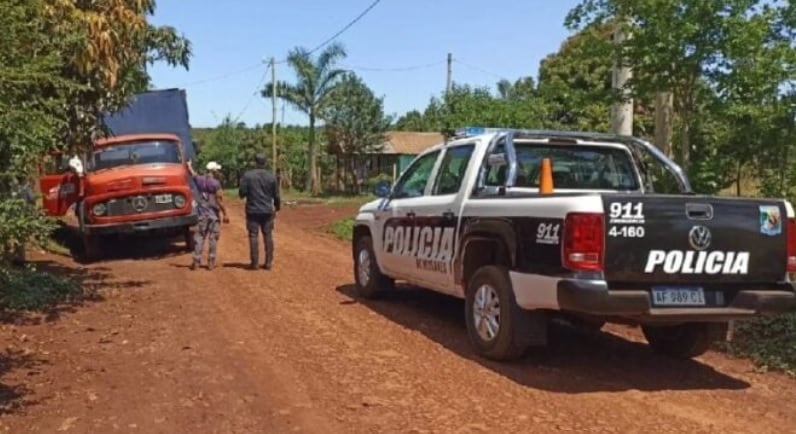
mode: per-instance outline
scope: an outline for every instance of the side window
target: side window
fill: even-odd
[[[394,198],[405,198],[418,197],[423,195],[426,186],[440,151],[436,151],[425,155],[416,160],[406,171],[399,181],[394,193]]]
[[[445,195],[458,193],[472,154],[474,150],[474,144],[469,144],[449,148],[446,150],[439,169],[432,192],[433,195]]]
[[[505,184],[508,166],[505,163],[500,165],[495,165],[489,166],[485,180],[485,184],[488,186],[501,186]],[[505,152],[503,143],[497,145],[489,155],[492,156],[502,154]]]

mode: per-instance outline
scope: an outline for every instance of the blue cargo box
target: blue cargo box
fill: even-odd
[[[128,134],[157,133],[166,133],[175,134],[181,138],[187,159],[196,160],[196,150],[193,145],[187,105],[186,93],[184,89],[165,89],[145,92],[135,95],[127,106],[114,113],[106,114],[103,119],[112,136]]]

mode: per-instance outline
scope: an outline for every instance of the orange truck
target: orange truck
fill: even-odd
[[[84,155],[68,158],[62,155],[51,156],[40,179],[40,186],[44,210],[49,216],[65,216],[72,207],[77,218],[84,259],[91,261],[103,255],[101,239],[111,236],[146,235],[162,237],[183,237],[188,249],[193,249],[193,229],[198,220],[194,195],[195,187],[186,163],[194,157],[195,150],[190,140],[184,92],[175,100],[172,95],[153,92],[138,97],[131,105],[131,111],[114,114],[106,124],[123,133],[96,141],[92,150]],[[175,103],[184,112],[186,116],[175,116]]]

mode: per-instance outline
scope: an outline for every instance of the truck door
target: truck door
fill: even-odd
[[[422,202],[414,204],[406,210],[415,214],[415,230],[412,243],[416,252],[414,260],[409,265],[411,275],[422,285],[454,295],[460,294],[461,290],[455,284],[453,264],[458,250],[459,228],[461,207],[465,193],[469,164],[475,148],[475,143],[451,145],[445,149],[426,198]]]
[[[384,271],[397,278],[411,280],[413,275],[416,251],[412,250],[412,241],[416,215],[414,210],[419,206],[429,200],[429,188],[435,166],[441,151],[437,150],[420,156],[411,163],[398,180],[389,198],[385,200],[375,217],[379,228],[380,236],[374,242],[374,247],[380,264]]]
[[[46,156],[42,163],[42,171],[43,175],[39,178],[39,185],[43,203],[43,208],[46,214],[50,216],[61,216],[65,215],[71,206],[78,200],[79,194],[79,181],[77,176],[69,170],[66,157],[60,154]]]

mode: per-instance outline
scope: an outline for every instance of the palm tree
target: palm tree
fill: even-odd
[[[277,97],[308,115],[309,119],[309,140],[307,153],[309,168],[305,180],[305,189],[317,194],[319,190],[316,175],[316,159],[315,124],[331,91],[346,70],[336,68],[337,61],[347,56],[342,44],[334,43],[326,47],[314,60],[311,52],[302,47],[293,48],[287,59],[287,63],[294,71],[296,75],[296,84],[290,84],[285,82],[277,81]],[[272,84],[268,83],[261,93],[264,98],[272,98]]]

